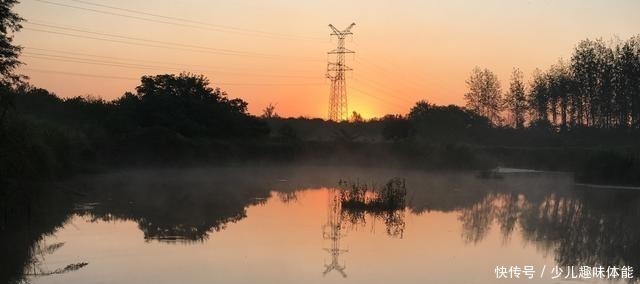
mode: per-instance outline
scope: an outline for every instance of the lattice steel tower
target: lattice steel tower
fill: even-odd
[[[329,26],[332,30],[331,36],[336,36],[338,40],[336,49],[328,52],[331,55],[335,55],[334,62],[329,61],[327,65],[327,71],[326,75],[331,81],[329,105],[329,112],[328,116],[329,120],[337,121],[348,120],[347,92],[345,72],[352,70],[345,63],[345,54],[356,52],[349,50],[344,47],[344,41],[347,36],[352,35],[351,29],[355,26],[354,22],[345,29],[341,31],[330,24]]]

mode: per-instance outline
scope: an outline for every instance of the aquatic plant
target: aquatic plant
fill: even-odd
[[[367,184],[362,184],[358,182],[354,183],[350,183],[342,180],[339,182],[340,188],[340,197],[342,208],[347,209],[356,209],[368,211],[374,211],[391,210],[404,209],[406,202],[406,186],[404,180],[396,177],[391,179],[382,187],[378,189]]]
[[[342,180],[338,183],[340,184],[339,197],[341,208],[341,219],[353,225],[364,225],[366,221],[365,215],[368,215],[375,219],[379,219],[383,221],[385,225],[387,234],[392,237],[397,237],[402,238],[405,226],[404,217],[404,210],[406,206],[406,196],[407,192],[406,187],[405,180],[397,177],[391,179],[383,186],[379,188],[367,184],[363,184],[359,182],[351,183]]]

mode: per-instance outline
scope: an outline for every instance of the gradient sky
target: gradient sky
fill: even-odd
[[[347,40],[347,47],[357,52],[346,60],[355,70],[348,75],[349,110],[356,110],[368,118],[391,113],[406,113],[415,101],[422,99],[438,104],[464,104],[465,80],[474,66],[486,67],[496,72],[505,86],[512,68],[517,65],[527,76],[537,67],[546,68],[562,57],[567,58],[578,41],[586,38],[625,39],[640,32],[640,1],[541,0],[537,1],[494,0],[488,1],[429,1],[423,0],[389,1],[296,1],[274,0],[265,1],[156,0],[22,0],[15,10],[29,22],[15,38],[17,43],[24,46],[22,73],[31,77],[31,83],[65,97],[88,95],[112,99],[134,89],[142,75],[178,73],[182,70],[207,75],[214,85],[248,102],[250,113],[257,114],[269,103],[277,104],[276,111],[283,116],[327,117],[329,80],[324,77],[328,52],[336,42],[330,39],[327,25],[331,23],[341,28],[355,21],[354,38]],[[163,16],[159,17],[91,5],[90,3],[105,5]],[[174,18],[189,19],[194,22],[178,21]],[[79,7],[96,11],[68,7]]]

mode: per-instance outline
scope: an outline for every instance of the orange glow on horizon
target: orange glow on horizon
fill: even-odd
[[[582,39],[601,37],[607,39],[617,36],[624,39],[636,34],[640,21],[635,12],[640,10],[639,1],[525,1],[412,1],[399,5],[391,1],[314,2],[277,0],[271,1],[216,2],[191,0],[181,1],[157,0],[153,6],[143,0],[85,1],[52,0],[47,3],[40,1],[24,1],[16,7],[17,12],[28,21],[15,37],[15,43],[24,46],[21,73],[29,76],[32,84],[52,91],[62,97],[90,95],[112,100],[135,88],[143,75],[189,72],[207,76],[214,86],[248,102],[250,113],[259,115],[269,103],[276,104],[276,112],[283,117],[327,117],[329,81],[324,77],[328,51],[334,48],[335,42],[330,40],[327,24],[331,23],[339,27],[356,21],[353,38],[346,41],[346,46],[357,53],[347,56],[347,64],[355,69],[347,76],[349,112],[357,111],[366,119],[391,114],[406,114],[416,101],[424,99],[436,104],[464,104],[465,81],[474,66],[486,67],[497,73],[505,89],[513,67],[518,67],[528,76],[536,68],[547,68],[561,57],[567,58],[575,44]],[[82,2],[104,5],[94,6]],[[583,8],[575,11],[577,5]]]

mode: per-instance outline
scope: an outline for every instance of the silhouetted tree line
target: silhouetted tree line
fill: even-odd
[[[111,160],[128,161],[138,157],[157,158],[168,160],[198,156],[205,152],[226,154],[220,144],[230,144],[226,141],[252,140],[264,138],[270,131],[266,123],[247,113],[247,103],[239,99],[229,99],[223,91],[210,87],[207,79],[203,76],[184,73],[177,75],[144,76],[135,93],[127,93],[113,101],[88,97],[60,98],[46,90],[23,84],[11,89],[12,105],[3,121],[0,162],[0,175],[9,177],[38,175],[49,176],[72,171],[76,164],[103,162]]]
[[[206,77],[191,74],[144,76],[136,90],[112,101],[89,97],[61,98],[44,89],[30,86],[21,75],[14,74],[21,48],[12,44],[12,33],[19,30],[21,18],[10,10],[16,1],[0,1],[0,66],[0,180],[59,176],[85,169],[130,163],[202,162],[272,160],[368,165],[398,165],[434,168],[476,169],[500,165],[539,167],[557,170],[573,170],[580,168],[589,173],[612,171],[628,182],[638,183],[638,178],[631,178],[640,168],[638,120],[639,43],[638,36],[610,48],[601,41],[584,41],[577,46],[570,64],[561,62],[544,72],[537,72],[527,88],[520,70],[515,69],[508,89],[503,96],[499,80],[490,70],[475,68],[468,81],[467,106],[437,106],[421,100],[405,115],[392,115],[366,121],[355,111],[351,121],[336,122],[304,118],[283,118],[277,115],[274,104],[269,105],[260,119],[247,113],[247,103],[239,99],[230,99],[222,90],[211,87]]]
[[[524,84],[522,72],[515,68],[511,77],[508,90],[502,95],[500,83],[496,75],[488,69],[475,68],[467,81],[468,91],[465,95],[468,109],[489,119],[495,125],[504,125],[505,119],[502,114],[506,112],[506,125],[522,129],[528,116],[529,126],[540,127],[549,127],[561,130],[567,130],[582,127],[609,128],[640,128],[640,36],[635,36],[623,42],[608,45],[602,40],[582,40],[575,48],[569,61],[560,60],[545,71],[535,70],[528,87]]]

